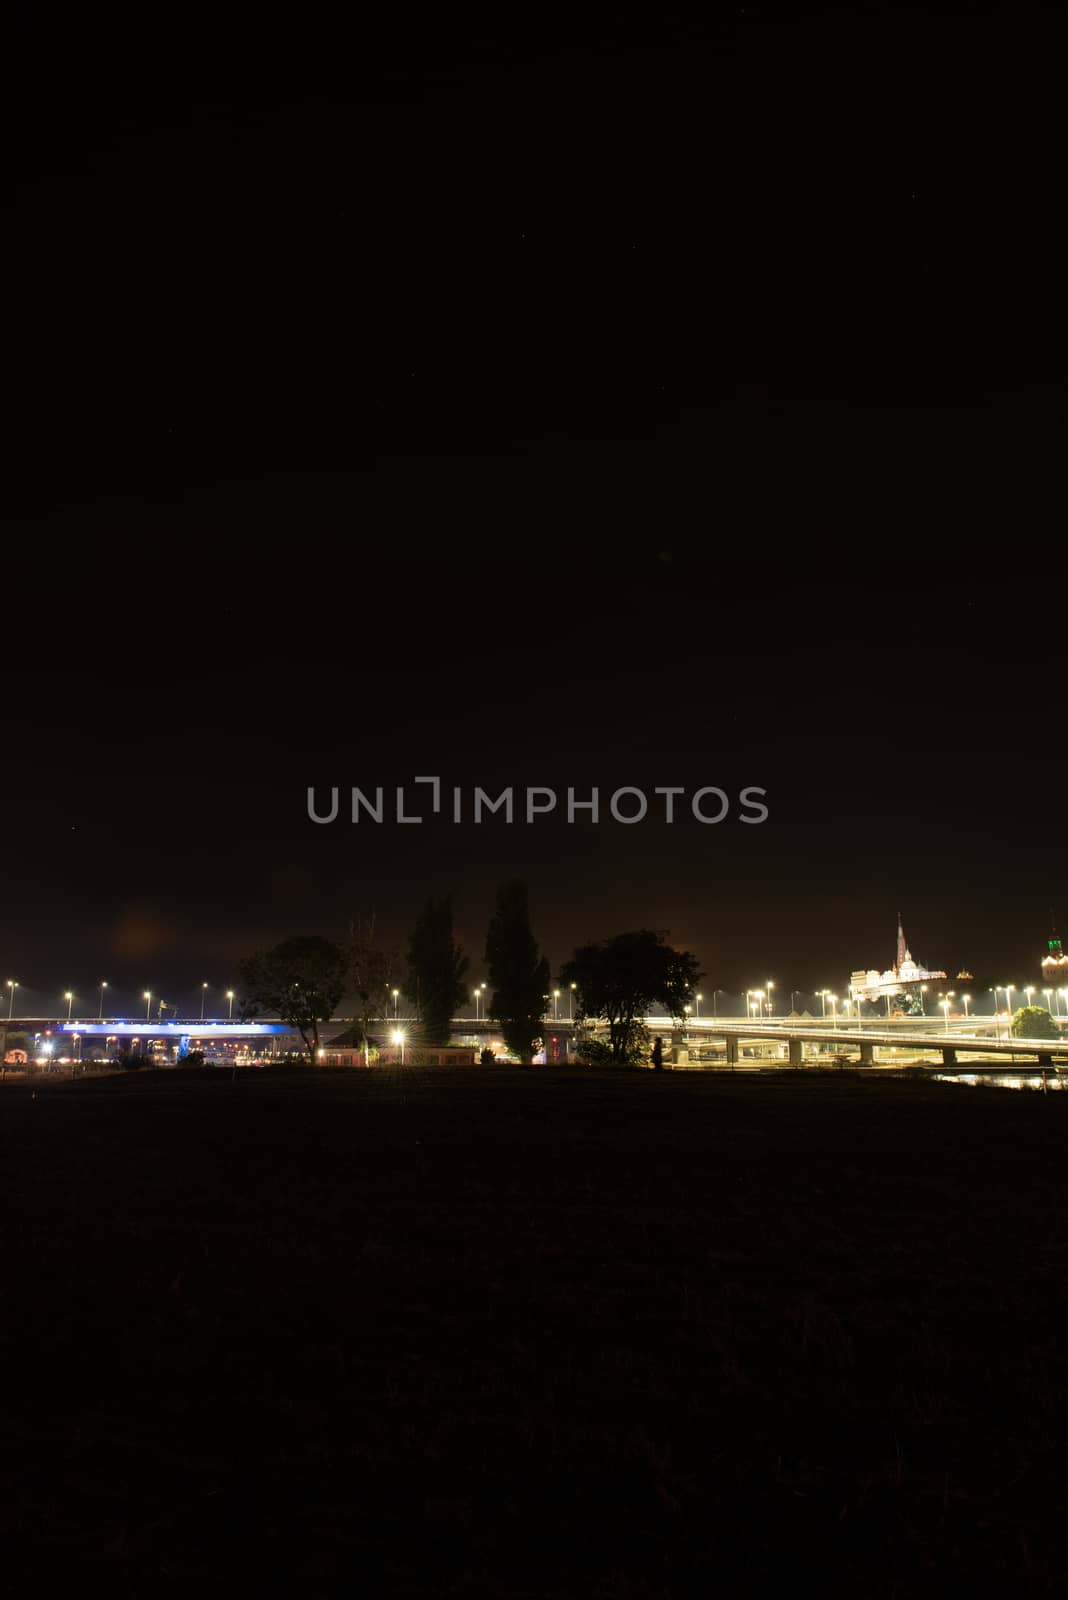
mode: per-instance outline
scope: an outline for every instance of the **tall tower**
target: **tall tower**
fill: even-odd
[[[912,959],[906,943],[900,911],[899,912],[897,935],[897,945],[896,968],[900,969],[903,963]]]
[[[1063,951],[1062,942],[1057,934],[1054,913],[1051,907],[1051,931],[1047,943],[1047,952],[1041,962],[1041,972],[1043,987],[1058,990],[1068,985],[1068,960]]]

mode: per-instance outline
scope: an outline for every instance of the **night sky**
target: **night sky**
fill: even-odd
[[[4,671],[3,970],[41,998],[108,982],[186,1002],[205,979],[222,990],[249,949],[305,930],[336,936],[373,911],[385,943],[401,948],[425,895],[451,891],[476,982],[495,885],[516,873],[529,880],[535,929],[556,969],[577,943],[635,926],[657,926],[699,954],[709,988],[845,986],[851,968],[891,962],[899,908],[918,959],[1002,982],[1035,983],[1052,904],[1068,926],[1064,797],[1062,393],[1053,343],[1058,314],[1052,8],[747,6],[709,7],[706,21],[587,22],[539,7],[491,24],[400,17],[345,34],[325,13],[238,37],[194,9],[153,10],[151,23],[13,16],[17,90],[5,105],[5,333],[2,375]],[[463,788],[635,786],[766,788],[767,824],[507,825],[312,825],[304,810],[307,785],[397,785],[426,773]]]

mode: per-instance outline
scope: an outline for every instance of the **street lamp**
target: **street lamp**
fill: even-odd
[[[944,1017],[944,1028],[948,1034],[949,998],[943,994],[939,999],[939,1006],[943,1009]]]
[[[1035,993],[1034,986],[1027,986],[1024,990],[1027,1000],[1028,1007],[1031,1007],[1033,993]]]
[[[574,1021],[573,1014],[574,1000],[577,987],[576,983],[572,982],[569,987],[569,1021]]]
[[[391,1035],[392,1042],[400,1047],[401,1059],[400,1064],[404,1066],[404,1052],[405,1032],[401,1029],[394,1029]]]
[[[1045,988],[1043,991],[1047,1004],[1046,1008],[1053,1016],[1052,998],[1053,990],[1050,988]]]
[[[772,995],[774,984],[772,980],[767,980],[767,1013],[769,1017],[773,1014]]]
[[[149,1021],[150,1013],[151,991],[144,991],[143,996],[146,1000],[146,1021]]]
[[[479,1020],[479,990],[476,988],[473,992],[473,998],[475,1006],[475,1020]]]
[[[9,1021],[11,1020],[13,1011],[13,1002],[15,989],[19,986],[18,981],[14,980],[7,980],[9,991]]]
[[[68,1002],[68,1023],[71,1019],[71,1014],[73,998],[73,991],[66,991],[64,997]]]
[[[1007,1003],[1007,1009],[1009,1013],[1010,1025],[1011,1027],[1011,1014],[1012,1010],[1011,999],[1011,994],[1016,987],[1013,985],[1006,985],[1005,988]]]
[[[699,993],[695,995],[696,1005],[696,1016],[698,1020],[700,1017],[700,1004],[703,998],[703,996]]]
[[[235,991],[229,990],[225,992],[229,1003],[229,1020],[232,1021],[233,1003],[235,995]]]
[[[103,1009],[104,991],[108,986],[107,981],[102,981],[100,985],[100,999],[99,1020],[103,1020]]]
[[[837,994],[828,994],[827,997],[830,1001],[832,1006],[832,1023],[836,1023],[837,1017],[837,1008],[838,998]]]
[[[970,1016],[969,1008],[971,997],[969,994],[962,995],[962,1000],[964,1007],[966,1020],[968,1020]]]
[[[205,981],[201,985],[202,994],[201,999],[201,1007],[200,1020],[203,1022],[204,1018],[206,995],[209,986]]]
[[[927,991],[927,984],[920,985],[921,1009],[921,1014],[926,1016],[925,1004],[924,997]]]
[[[998,1002],[997,998],[999,986],[991,986],[990,991],[993,996],[993,1016],[995,1023],[995,1029],[996,1039],[1000,1041],[1000,1017],[998,1009]]]
[[[395,1022],[398,1016],[399,994],[399,988],[392,988],[392,995],[394,1002],[394,1010]]]
[[[558,1001],[560,996],[560,992],[557,988],[553,990],[554,1008],[554,1021],[558,1019]]]

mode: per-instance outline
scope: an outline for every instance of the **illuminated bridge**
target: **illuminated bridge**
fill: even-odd
[[[1041,1066],[1068,1069],[1068,1033],[1057,1039],[1004,1038],[997,1017],[944,1019],[897,1018],[844,1026],[835,1019],[766,1018],[762,1019],[687,1018],[683,1023],[660,1014],[644,1018],[650,1037],[660,1033],[676,1066],[735,1066],[755,1049],[797,1067],[826,1058],[828,1045],[837,1059],[853,1059],[863,1067],[893,1066],[895,1053],[940,1055],[943,1070],[973,1071],[979,1057],[1001,1070],[1020,1057],[1036,1059]],[[190,1047],[210,1049],[214,1043],[251,1046],[258,1041],[285,1050],[303,1048],[298,1031],[279,1021],[245,1022],[218,1019],[157,1021],[121,1019],[70,1020],[52,1017],[0,1017],[0,1040],[6,1032],[29,1033],[39,1047],[43,1036],[84,1049],[84,1041],[143,1043],[145,1049],[162,1044],[179,1060]],[[543,1037],[554,1061],[570,1058],[579,1028],[574,1019],[543,1018]],[[452,1037],[476,1043],[500,1040],[500,1024],[490,1018],[454,1017]],[[385,1037],[394,1029],[403,1030],[412,1044],[417,1043],[419,1019],[399,1014],[379,1019],[370,1029],[372,1036]],[[356,1020],[337,1016],[319,1027],[324,1044]],[[702,1052],[692,1062],[691,1051]]]

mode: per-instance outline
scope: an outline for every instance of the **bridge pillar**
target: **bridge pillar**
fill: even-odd
[[[874,1047],[872,1043],[861,1041],[859,1046],[860,1052],[860,1064],[870,1066],[874,1064]]]
[[[733,1069],[738,1059],[738,1045],[736,1036],[732,1035],[728,1035],[725,1040],[726,1050],[726,1058],[729,1065]]]
[[[943,1061],[943,1065],[950,1066],[956,1065],[957,1061],[957,1053],[955,1048],[950,1046],[944,1046],[942,1051]]]
[[[791,1066],[798,1068],[802,1067],[804,1056],[804,1040],[791,1038],[788,1042],[789,1044],[789,1061]]]

